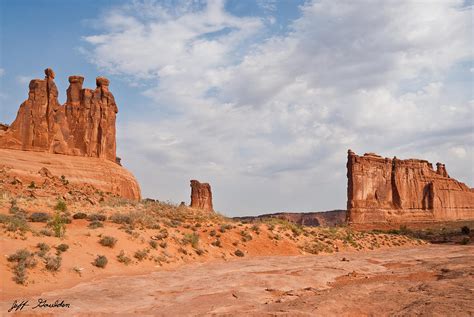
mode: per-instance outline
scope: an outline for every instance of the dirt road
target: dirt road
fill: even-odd
[[[21,313],[37,312],[70,315],[108,315],[121,312],[126,314],[170,316],[193,315],[236,315],[339,316],[383,315],[474,316],[474,246],[431,245],[417,248],[403,248],[365,252],[345,253],[323,256],[254,257],[224,262],[187,265],[174,270],[161,270],[145,276],[113,277],[78,285],[70,289],[53,291],[33,297],[17,300],[28,300],[28,304]],[[36,305],[39,298],[47,299],[49,304],[59,300],[69,304],[69,308],[31,308]],[[12,301],[0,303],[3,315],[12,307]]]

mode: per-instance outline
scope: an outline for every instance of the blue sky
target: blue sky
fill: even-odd
[[[213,188],[216,209],[228,215],[242,215],[285,210],[308,211],[344,208],[346,199],[345,153],[349,147],[358,153],[375,152],[385,156],[412,157],[444,162],[451,175],[473,186],[473,128],[474,124],[472,4],[467,1],[312,1],[268,0],[246,1],[120,1],[0,0],[0,121],[10,123],[22,101],[26,99],[29,79],[43,77],[43,69],[50,66],[55,70],[60,102],[64,102],[68,75],[79,74],[85,75],[85,87],[94,87],[95,76],[104,75],[111,79],[111,89],[119,106],[118,125],[118,154],[141,183],[144,196],[177,202],[189,200],[189,178],[209,181]]]

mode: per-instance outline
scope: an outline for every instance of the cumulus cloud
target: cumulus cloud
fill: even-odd
[[[145,194],[179,201],[187,198],[186,182],[192,178],[210,181],[215,189],[216,207],[232,215],[280,210],[316,210],[345,207],[345,158],[348,147],[359,152],[380,152],[383,156],[416,157],[445,162],[451,175],[472,183],[473,104],[453,92],[453,84],[446,77],[456,65],[472,58],[470,31],[472,26],[470,10],[462,7],[462,1],[440,1],[427,4],[407,1],[342,1],[323,0],[305,3],[301,8],[301,14],[282,36],[267,33],[264,17],[239,17],[227,12],[223,1],[191,2],[179,7],[171,7],[150,1],[117,8],[102,17],[104,32],[83,38],[89,45],[90,60],[111,74],[120,74],[148,84],[143,93],[155,102],[159,114],[136,121],[126,121],[120,130],[128,132],[119,135],[122,153],[143,184]],[[274,1],[260,1],[267,10],[275,10]]]

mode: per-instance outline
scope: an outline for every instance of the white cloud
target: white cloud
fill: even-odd
[[[29,75],[31,76],[18,75],[16,78],[18,83],[22,85],[28,84],[34,77],[35,76]]]
[[[0,68],[0,77],[1,77],[5,74],[5,70],[2,68]]]
[[[105,32],[84,38],[91,46],[92,61],[112,74],[123,74],[155,84],[144,93],[155,101],[161,116],[126,123],[118,131],[128,131],[119,137],[129,165],[144,184],[144,193],[178,201],[187,197],[187,180],[196,178],[212,182],[217,207],[232,214],[287,209],[309,210],[345,207],[345,153],[348,148],[361,152],[375,151],[387,156],[416,157],[446,162],[452,176],[472,181],[472,129],[473,105],[449,93],[451,84],[444,76],[458,63],[470,59],[470,11],[460,8],[462,1],[440,1],[425,5],[419,2],[321,1],[304,5],[301,16],[284,35],[262,38],[265,33],[264,18],[236,17],[225,11],[222,1],[210,1],[207,6],[188,5],[171,10],[151,2],[118,8],[103,17]],[[444,153],[454,153],[456,158],[447,157]]]

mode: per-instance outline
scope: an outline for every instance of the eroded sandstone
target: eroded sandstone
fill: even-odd
[[[347,201],[348,221],[353,224],[398,223],[441,221],[450,221],[474,219],[474,190],[454,179],[449,177],[444,164],[438,163],[436,172],[433,168],[432,164],[425,160],[413,159],[402,160],[395,158],[384,158],[371,152],[360,156],[349,150],[348,155],[347,169],[348,185]]]
[[[191,203],[189,207],[199,209],[204,211],[213,212],[212,195],[211,186],[207,183],[201,183],[196,180],[190,180],[191,192]]]
[[[55,75],[53,70],[49,68],[45,70],[45,79],[33,79],[29,85],[28,99],[22,103],[16,117],[15,121],[9,126],[2,127],[0,137],[0,148],[44,152],[77,156],[104,158],[116,162],[116,154],[115,123],[118,110],[113,95],[109,90],[109,80],[103,77],[98,77],[96,81],[97,85],[96,89],[82,88],[84,78],[80,76],[69,76],[70,85],[67,91],[67,102],[61,106],[58,101],[58,91],[54,81]]]

